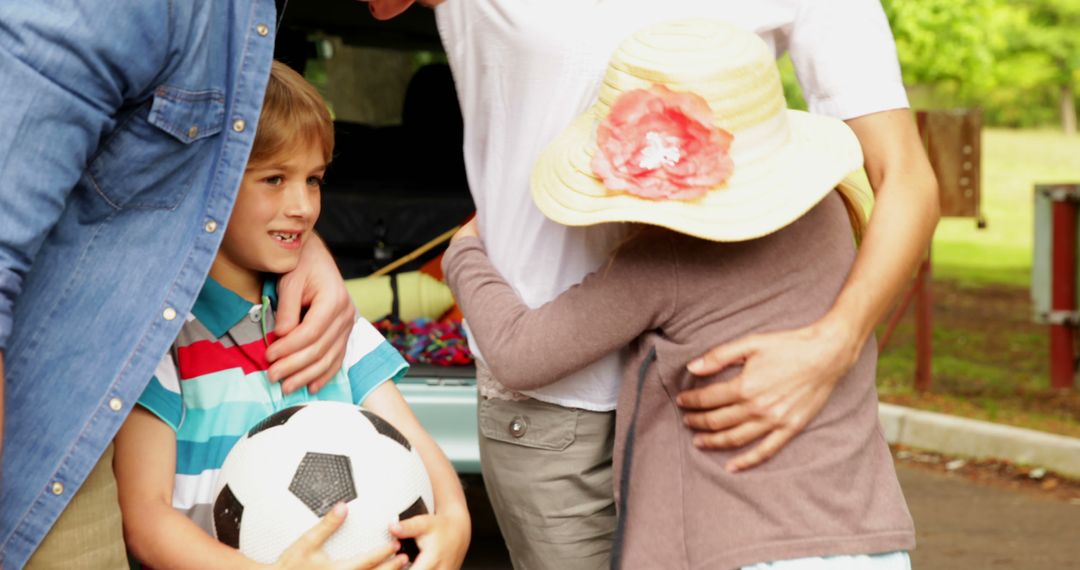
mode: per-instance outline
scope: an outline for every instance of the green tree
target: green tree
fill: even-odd
[[[1080,0],[883,0],[897,43],[899,57],[914,105],[926,107],[957,106],[979,106],[985,109],[987,123],[1020,126],[1045,124],[1059,118],[1066,132],[1076,132],[1076,88],[1080,66]]]
[[[884,5],[892,27],[906,84],[919,88],[935,105],[965,105],[978,102],[981,96],[996,86],[994,64],[1007,42],[1004,28],[1005,18],[998,0],[884,0]]]
[[[1021,30],[1018,40],[1020,51],[1041,54],[1048,58],[1053,70],[1050,87],[1057,92],[1062,129],[1070,135],[1077,132],[1076,89],[1080,67],[1080,0],[1017,0],[1013,3],[1026,11],[1030,25]]]

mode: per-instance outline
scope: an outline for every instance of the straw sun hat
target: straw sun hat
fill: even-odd
[[[597,101],[542,152],[534,167],[530,186],[535,203],[548,218],[565,225],[578,226],[609,222],[641,222],[716,241],[738,241],[760,237],[784,227],[806,213],[847,176],[863,166],[861,148],[853,132],[838,119],[787,109],[773,53],[757,35],[720,21],[695,19],[662,23],[637,32],[622,43],[610,61]]]

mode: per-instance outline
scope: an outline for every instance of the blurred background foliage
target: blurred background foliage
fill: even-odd
[[[1076,133],[1076,111],[1080,89],[1080,0],[882,0],[896,39],[898,54],[911,101],[915,108],[980,107],[984,112],[986,126],[1017,127],[1038,127],[1057,126],[1069,134]],[[804,106],[789,61],[781,61],[786,94],[794,107]]]
[[[1076,128],[1077,86],[1080,82],[1080,0],[883,0],[884,5],[895,35],[902,68],[915,106],[929,108],[956,107],[982,107],[988,126],[1029,127],[1059,124],[1072,134]]]

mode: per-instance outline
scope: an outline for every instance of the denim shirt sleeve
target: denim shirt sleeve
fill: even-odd
[[[148,97],[167,64],[169,48],[168,3],[163,0],[123,0],[108,2],[90,2],[75,0],[0,2],[0,170],[0,352],[6,348],[11,333],[14,304],[21,291],[24,278],[44,240],[65,209],[69,197],[100,142],[114,127],[118,113],[127,104]],[[138,57],[131,57],[131,45],[140,45]],[[118,29],[115,22],[127,22],[131,25]]]

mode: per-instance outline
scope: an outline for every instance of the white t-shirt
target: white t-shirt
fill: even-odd
[[[879,0],[447,0],[436,8],[438,27],[454,75],[465,124],[464,150],[469,182],[478,211],[480,232],[492,262],[529,306],[539,306],[575,284],[604,261],[623,232],[618,223],[573,229],[550,221],[534,206],[529,189],[530,172],[540,151],[594,101],[611,54],[626,36],[652,23],[687,17],[724,19],[758,33],[778,56],[789,50],[811,111],[845,119],[908,106],[891,33]],[[614,354],[575,374],[528,395],[540,400],[588,410],[614,410],[619,387],[620,355]]]

